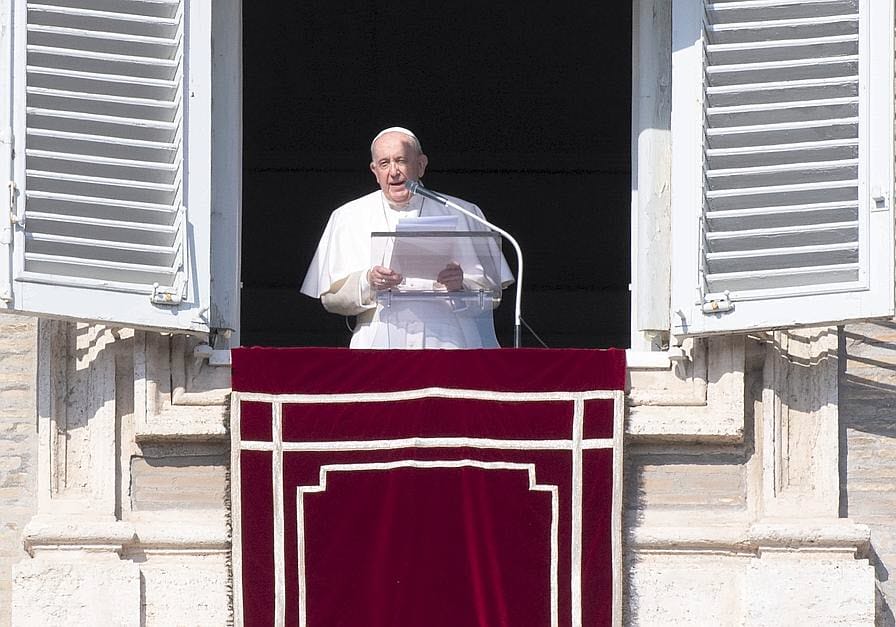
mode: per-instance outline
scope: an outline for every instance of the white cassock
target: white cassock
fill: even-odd
[[[458,216],[458,231],[486,231],[486,227],[450,208],[419,196],[414,196],[405,211],[390,208],[381,191],[378,190],[337,208],[331,215],[304,280],[301,292],[314,298],[320,298],[328,311],[358,318],[350,344],[351,348],[498,348],[490,307],[486,315],[470,315],[468,309],[456,306],[451,298],[394,302],[387,308],[377,303],[375,293],[367,283],[367,272],[375,263],[371,256],[371,232],[395,232],[398,220],[422,216]],[[503,256],[500,261],[501,289],[511,284],[514,278]],[[477,206],[457,198],[446,197],[477,215],[483,215]]]

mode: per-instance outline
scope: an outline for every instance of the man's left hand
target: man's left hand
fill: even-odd
[[[448,291],[463,291],[463,270],[459,264],[451,262],[439,274],[437,278],[437,282],[445,286]]]

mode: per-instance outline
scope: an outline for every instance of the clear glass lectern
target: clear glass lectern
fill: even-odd
[[[372,265],[382,265],[402,275],[402,282],[393,288],[376,292],[379,319],[377,345],[394,348],[497,348],[492,312],[500,303],[502,258],[500,237],[497,233],[482,231],[400,231],[396,232],[374,232],[371,236]],[[454,264],[462,268],[463,282],[461,289],[450,290],[438,280],[440,273]]]

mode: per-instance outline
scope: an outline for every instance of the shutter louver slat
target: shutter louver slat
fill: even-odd
[[[99,219],[103,219],[101,208],[108,208],[112,210],[112,216],[119,217],[125,214],[122,210],[144,211],[163,216],[173,215],[175,211],[169,205],[165,204],[111,199],[105,198],[75,195],[70,193],[64,193],[29,191],[26,195],[26,200],[30,198],[40,199],[43,203],[54,203],[67,204],[73,209],[81,205],[89,206],[85,209],[83,214],[77,211],[72,211],[76,215],[94,216]]]
[[[760,232],[764,229],[754,229],[757,219],[768,229],[791,228],[799,232],[810,231],[820,226],[825,227],[832,224],[857,224],[858,206],[856,202],[843,202],[841,203],[821,203],[792,206],[778,206],[716,212],[712,217],[712,228],[707,229],[705,235],[708,239],[724,237],[731,233],[747,233]]]
[[[131,75],[109,74],[77,70],[66,70],[59,68],[47,68],[36,66],[28,66],[27,71],[29,75],[29,85],[41,86],[45,84],[40,79],[42,75],[47,75],[46,84],[58,85],[64,89],[70,84],[79,84],[79,80],[85,82],[84,87],[89,87],[91,83],[102,82],[108,85],[99,86],[110,90],[114,84],[123,84],[124,88],[120,95],[138,95],[132,90],[140,87],[145,88],[138,93],[158,93],[151,91],[153,88],[167,90],[162,92],[163,97],[179,87],[180,76],[170,80],[143,78]],[[68,82],[61,80],[66,78],[74,79]],[[119,95],[117,92],[112,91],[109,95]],[[99,93],[108,93],[104,91]]]
[[[177,111],[177,106],[173,103],[143,98],[108,96],[99,96],[94,94],[55,89],[49,89],[32,87],[27,90],[28,94],[37,97],[63,98],[75,102],[80,100],[94,102],[104,102],[117,105],[160,109],[164,111]]]
[[[108,233],[109,237],[103,239],[117,241],[121,231],[136,231],[140,233],[131,236],[139,239],[133,240],[137,243],[163,245],[163,241],[168,240],[167,235],[175,233],[176,229],[172,226],[151,224],[111,219],[79,216],[73,215],[33,212],[29,217],[31,221],[42,221],[64,225],[57,234],[70,233],[75,236],[85,237],[89,235]],[[48,234],[54,234],[54,228],[51,224],[44,227],[44,232]],[[78,227],[84,226],[83,232],[79,232]]]
[[[847,97],[818,100],[735,106],[715,107],[707,109],[706,113],[707,117],[712,119],[714,127],[719,127],[741,125],[752,126],[760,124],[769,119],[775,119],[781,122],[808,122],[818,115],[818,111],[823,108],[837,117],[848,118],[850,113],[858,104],[858,98]]]
[[[123,32],[114,32],[53,26],[29,25],[28,30],[32,37],[33,44],[29,44],[29,49],[43,41],[58,42],[79,42],[84,46],[98,46],[99,50],[92,51],[88,48],[84,48],[87,53],[93,52],[100,53],[104,51],[102,46],[108,46],[110,42],[122,42],[130,44],[153,44],[160,48],[176,46],[179,41],[171,38],[148,35],[141,35]],[[90,40],[108,40],[106,43]],[[47,37],[39,37],[44,34]]]
[[[167,3],[169,7],[158,7],[164,10],[165,14],[153,15],[145,10],[153,4],[160,5],[164,3],[154,1],[144,2],[139,13],[107,10],[112,3],[107,1],[102,4],[103,10],[83,8],[75,3],[57,2],[53,4],[32,3],[28,6],[30,11],[52,14],[89,17],[148,23],[159,23],[176,26],[178,22],[177,17],[172,17],[173,7],[177,7],[179,0],[172,0]],[[118,1],[123,4],[128,2],[133,7],[136,3],[132,0]]]
[[[858,158],[858,143],[853,137],[843,139],[773,145],[746,146],[709,150],[705,151],[706,162],[713,168],[724,169],[735,167],[784,166],[797,162],[813,162],[823,157],[839,161]]]
[[[63,48],[50,46],[30,45],[27,50],[37,55],[41,54],[50,56],[73,57],[77,57],[83,59],[91,59],[112,62],[141,64],[172,68],[179,65],[179,60],[157,59],[136,56],[128,54],[108,53],[93,51],[81,50],[73,48]]]
[[[20,279],[76,285],[100,285],[111,290],[153,293],[153,282],[165,288],[185,285],[183,247],[185,224],[182,196],[183,165],[181,120],[183,113],[183,7],[181,1],[126,2],[119,0],[89,3],[60,0],[50,3],[28,3],[26,61],[25,234],[24,267]]]
[[[113,193],[117,190],[124,195],[122,188],[133,190],[134,195],[146,192],[167,192],[173,201],[175,192],[179,186],[179,182],[173,184],[155,183],[119,177],[102,177],[82,175],[55,170],[47,171],[33,170],[27,172],[29,179],[44,179],[48,181],[55,179],[61,182],[100,186],[106,191]],[[75,189],[70,184],[69,189]],[[127,200],[123,196],[120,200]]]
[[[762,244],[779,243],[775,248],[796,246],[802,244],[833,244],[854,239],[855,234],[851,232],[857,230],[858,226],[857,220],[848,222],[760,228],[747,230],[718,231],[706,234],[706,238],[715,242],[715,249],[720,252],[725,252],[729,248],[737,250],[733,247],[746,245],[767,247]],[[744,244],[738,241],[744,239]]]
[[[728,289],[755,290],[757,294],[767,294],[776,290],[785,289],[791,289],[803,286],[812,286],[824,283],[824,288],[820,289],[820,293],[836,292],[848,289],[853,280],[853,275],[858,271],[859,267],[857,263],[813,267],[772,269],[738,272],[718,273],[717,280],[725,283]]]
[[[705,195],[715,209],[723,210],[771,207],[782,202],[794,204],[798,201],[815,203],[830,199],[840,191],[848,195],[855,196],[855,192],[849,191],[855,187],[858,182],[851,180],[842,181],[828,181],[812,184],[800,184],[727,189],[723,190],[707,191]],[[713,216],[707,213],[705,218],[710,221]],[[838,200],[855,200],[854,198]]]
[[[719,64],[737,63],[743,51],[748,51],[755,62],[798,59],[847,55],[854,52],[859,37],[856,34],[816,37],[800,39],[783,39],[763,41],[753,41],[742,43],[706,44],[706,52],[712,55],[715,62]]]
[[[710,180],[710,189],[714,189],[714,185],[742,186],[755,179],[756,184],[784,182],[788,183],[805,182],[801,179],[815,179],[828,180],[831,175],[837,175],[854,172],[858,166],[858,159],[823,162],[798,163],[763,166],[755,166],[709,170],[706,177]]]
[[[37,276],[33,279],[57,283],[53,276],[64,274],[80,281],[72,281],[78,285],[95,285],[125,291],[129,291],[150,293],[146,286],[146,282],[156,282],[168,275],[166,266],[153,266],[96,259],[87,260],[81,257],[68,257],[56,254],[25,253],[26,260],[34,266],[33,271]],[[106,276],[104,280],[96,279],[98,269],[103,271]],[[131,283],[127,281],[135,279],[139,282]]]
[[[859,10],[857,0],[732,0],[706,3],[704,30],[704,201],[701,244],[702,288],[706,300],[719,293],[729,292],[731,300],[748,299],[772,290],[828,291],[831,284],[853,284],[860,280],[858,205],[859,173]]]
[[[151,261],[156,257],[167,258],[175,253],[175,247],[141,244],[131,242],[123,246],[120,241],[82,238],[69,235],[58,235],[46,233],[28,235],[27,239],[35,245],[31,248],[36,252],[49,249],[49,254],[58,254],[62,251],[77,251],[83,247],[96,248],[95,254],[97,259],[126,262],[140,262],[141,258],[145,257],[147,261]]]
[[[854,133],[858,124],[858,117],[833,117],[823,120],[775,121],[776,113],[780,116],[780,111],[768,110],[764,123],[754,124],[742,124],[747,120],[730,119],[706,131],[707,137],[716,139],[720,143],[722,148],[757,146],[757,142],[778,140],[776,144],[789,143],[802,143],[813,140],[842,139],[851,138],[855,136],[840,137],[845,130]],[[727,121],[728,125],[723,124]]]
[[[137,168],[152,169],[171,172],[179,171],[177,164],[146,161],[99,156],[84,154],[68,153],[50,150],[28,149],[25,156],[33,157],[36,162],[40,158],[53,159],[63,161],[70,161],[74,163],[91,164]]]
[[[842,0],[742,0],[736,1],[722,0],[711,5],[716,12],[728,14],[732,21],[741,21],[745,22],[769,15],[773,15],[776,19],[805,17],[806,13],[804,9],[807,5],[812,5],[814,9],[825,8],[828,14],[833,14],[857,11],[858,0],[850,0],[846,2]]]
[[[708,253],[706,258],[718,261],[722,272],[730,272],[726,267],[733,266],[745,259],[753,259],[758,268],[766,264],[774,270],[776,264],[783,266],[788,266],[794,262],[787,260],[802,257],[819,257],[831,252],[831,258],[836,258],[839,253],[854,251],[857,247],[857,243],[851,242],[829,245],[816,246],[812,245],[806,245],[800,241],[800,245],[788,248],[747,249],[734,251]]]
[[[169,142],[146,141],[129,138],[114,138],[105,136],[74,132],[57,131],[48,129],[32,129],[27,130],[28,137],[43,137],[50,138],[54,145],[67,140],[128,146],[128,154],[133,154],[129,151],[135,148],[143,148],[151,150],[164,150],[169,151],[177,149],[177,144]]]

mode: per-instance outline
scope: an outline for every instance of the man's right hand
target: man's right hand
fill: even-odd
[[[394,287],[400,284],[404,277],[388,268],[381,266],[375,266],[368,271],[368,282],[372,289],[377,290],[386,290]]]

